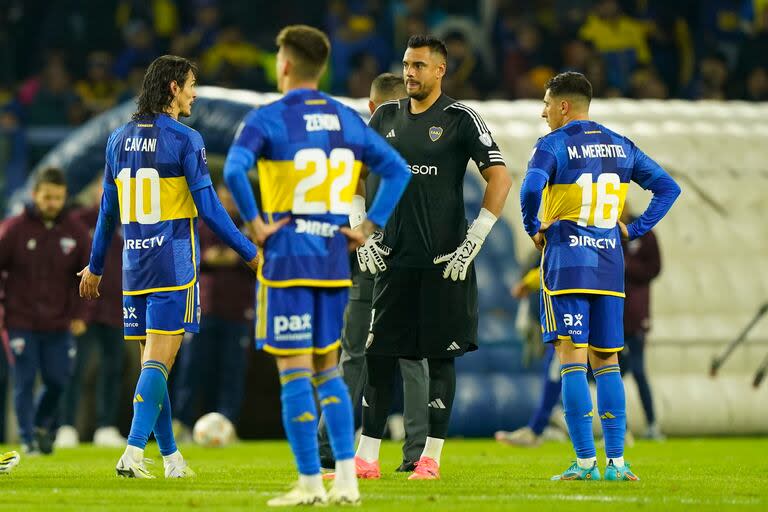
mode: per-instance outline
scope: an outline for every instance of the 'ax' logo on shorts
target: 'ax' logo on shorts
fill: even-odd
[[[582,326],[583,314],[578,314],[574,315],[568,314],[564,314],[564,325],[568,327],[575,326]]]
[[[135,319],[137,319],[136,311],[136,307],[123,307],[124,320]]]

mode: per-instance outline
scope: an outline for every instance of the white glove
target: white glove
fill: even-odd
[[[383,244],[383,231],[376,231],[369,237],[363,246],[359,247],[356,251],[359,267],[361,271],[368,271],[373,274],[375,274],[380,271],[383,272],[387,270],[387,266],[384,258],[390,255],[391,249]]]
[[[446,279],[450,278],[454,281],[461,280],[465,280],[470,264],[478,254],[484,241],[497,219],[493,214],[484,208],[482,208],[478,216],[468,230],[465,240],[459,245],[457,249],[450,253],[439,256],[433,259],[434,264],[446,263],[443,273],[443,278]]]
[[[387,270],[387,265],[383,258],[390,254],[391,249],[383,244],[383,233],[380,231],[376,231],[366,240],[365,244],[356,249],[356,253],[360,270],[364,272],[368,271],[373,274]],[[361,225],[367,217],[365,206],[365,198],[354,194],[352,202],[352,208],[349,217],[350,227],[354,229]]]

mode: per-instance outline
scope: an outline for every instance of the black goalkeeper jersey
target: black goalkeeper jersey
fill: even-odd
[[[385,228],[384,243],[393,249],[387,264],[392,267],[435,268],[433,260],[438,255],[453,251],[465,238],[468,226],[464,211],[463,182],[469,158],[473,159],[480,170],[496,165],[505,165],[502,156],[485,123],[474,110],[443,94],[426,112],[415,115],[410,112],[409,98],[382,103],[372,116],[369,125],[390,143],[406,160],[413,176]]]

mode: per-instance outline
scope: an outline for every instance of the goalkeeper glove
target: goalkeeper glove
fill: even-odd
[[[484,241],[497,219],[492,213],[484,208],[482,208],[478,216],[469,228],[465,239],[453,252],[438,256],[433,260],[434,264],[439,264],[446,263],[443,272],[443,278],[448,279],[449,277],[454,281],[465,279],[470,265],[479,252]]]
[[[364,244],[355,250],[360,270],[364,272],[367,271],[373,274],[387,270],[387,265],[383,258],[390,254],[391,249],[383,244],[383,233],[379,230],[370,235]],[[366,220],[365,200],[362,196],[354,195],[352,203],[352,211],[349,217],[350,226],[354,229],[360,226]]]

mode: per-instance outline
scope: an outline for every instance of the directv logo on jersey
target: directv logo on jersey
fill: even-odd
[[[310,132],[315,131],[341,131],[340,122],[338,116],[334,114],[305,114],[303,117],[306,122],[306,131]]]
[[[283,315],[278,315],[273,318],[273,328],[275,340],[282,341],[293,341],[311,339],[312,335],[312,315],[308,314],[287,316]]]
[[[162,236],[156,236],[146,239],[124,239],[124,249],[147,249],[162,246],[165,236],[161,235]]]
[[[569,237],[569,247],[579,246],[584,247],[593,247],[599,249],[608,249],[606,248],[616,249],[616,239],[600,238],[597,239],[592,237],[580,235],[581,236],[571,235]]]
[[[412,174],[419,175],[432,175],[437,176],[438,172],[438,167],[431,165],[422,165],[415,164],[409,165],[410,171],[411,169]]]
[[[296,221],[296,228],[295,232],[299,234],[303,233],[330,238],[334,237],[340,226],[330,223],[317,221],[313,221],[297,218]]]

